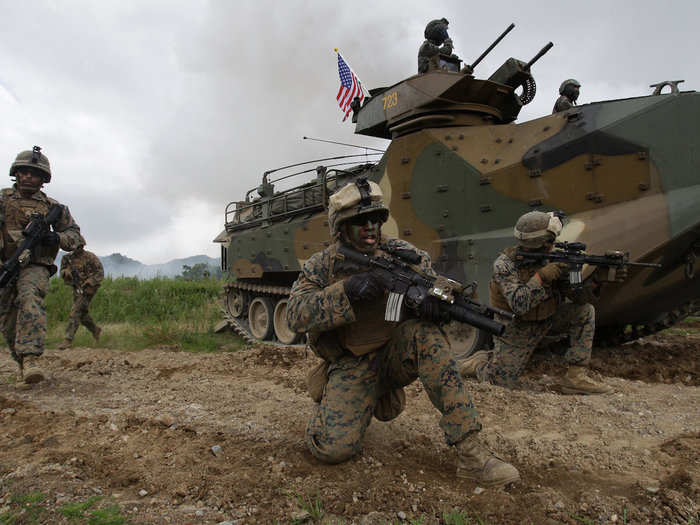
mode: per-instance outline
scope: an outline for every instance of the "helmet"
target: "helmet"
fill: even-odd
[[[446,39],[448,38],[447,27],[449,24],[448,20],[444,18],[430,21],[426,26],[424,33],[424,37],[429,40],[442,43]]]
[[[14,177],[17,168],[24,167],[28,167],[33,168],[42,172],[44,183],[49,183],[51,179],[51,172],[49,160],[45,155],[41,153],[41,147],[35,145],[32,150],[22,151],[16,157],[10,168],[10,177]]]
[[[514,230],[514,235],[520,245],[526,248],[539,248],[548,242],[552,242],[558,236],[562,229],[562,224],[560,219],[552,212],[547,213],[539,211],[532,211],[521,216],[516,223]]]
[[[566,90],[567,86],[572,85],[573,87],[580,88],[581,84],[575,79],[567,79],[561,83],[559,90],[559,95],[564,95]]]
[[[368,180],[363,176],[349,183],[329,197],[328,211],[330,232],[333,239],[339,235],[341,223],[350,218],[363,214],[380,212],[382,224],[388,219],[389,211],[383,201],[383,194],[378,184]]]

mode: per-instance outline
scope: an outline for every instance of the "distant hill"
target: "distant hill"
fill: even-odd
[[[212,258],[205,255],[198,255],[180,259],[174,259],[166,263],[147,265],[119,253],[115,253],[108,256],[99,256],[104,268],[105,274],[114,278],[119,277],[137,277],[141,279],[150,279],[156,277],[174,277],[182,274],[182,269],[183,265],[193,266],[197,264],[203,263],[216,269],[220,267],[220,258]],[[60,261],[65,252],[61,251],[56,260],[55,264],[60,267]]]

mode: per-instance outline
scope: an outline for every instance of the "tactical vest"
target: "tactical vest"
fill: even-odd
[[[13,189],[6,188],[2,190],[2,236],[3,240],[2,257],[4,261],[12,257],[23,239],[22,233],[31,220],[31,216],[37,213],[43,215],[47,214],[52,204],[51,200],[47,198],[41,199],[16,197],[20,194]],[[30,262],[47,266],[51,266],[58,252],[58,246],[51,248],[40,245],[32,251]]]
[[[392,333],[397,323],[384,321],[387,294],[385,293],[383,298],[361,304],[363,308],[357,308],[355,312],[356,322],[340,327],[335,330],[340,345],[358,357],[380,348],[390,341]],[[329,286],[353,274],[360,273],[363,269],[352,263],[348,263],[339,258],[333,245],[330,250],[330,259]],[[383,253],[379,248],[374,255],[379,255]]]
[[[539,321],[547,319],[553,315],[561,301],[561,297],[559,291],[546,284],[542,284],[548,294],[548,298],[526,313],[521,315],[517,315],[517,320],[532,321]],[[492,279],[489,284],[490,300],[491,305],[513,313],[511,308],[496,282]],[[524,284],[528,282],[537,272],[543,265],[534,264],[520,267],[516,266],[519,281]],[[515,254],[518,247],[512,247],[503,251],[502,254],[509,258],[515,265]]]

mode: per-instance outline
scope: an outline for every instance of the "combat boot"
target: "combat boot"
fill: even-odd
[[[96,326],[94,332],[93,330],[92,334],[96,342],[99,342],[102,329],[98,326]]]
[[[558,386],[562,393],[567,394],[605,394],[613,392],[613,389],[601,383],[596,382],[587,376],[587,368],[582,366],[570,366],[565,375],[561,378]]]
[[[461,478],[471,480],[485,487],[503,485],[519,481],[520,477],[518,471],[515,467],[499,458],[492,453],[483,445],[479,441],[476,435],[471,435],[456,445],[458,455],[457,476]]]
[[[491,356],[491,352],[485,351],[478,351],[459,363],[459,372],[462,377],[478,377],[478,373],[488,364]]]
[[[72,341],[68,339],[64,339],[58,346],[57,348],[60,350],[63,350],[72,348]]]
[[[24,356],[20,365],[20,370],[23,382],[27,384],[33,384],[41,382],[45,379],[45,375],[42,369],[37,364],[38,356]]]

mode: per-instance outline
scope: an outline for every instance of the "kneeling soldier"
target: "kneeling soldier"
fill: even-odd
[[[459,372],[465,377],[475,377],[482,381],[513,388],[516,384],[536,346],[549,332],[560,333],[568,332],[569,348],[565,356],[569,368],[560,380],[559,389],[567,394],[595,394],[610,393],[612,389],[587,377],[595,328],[595,308],[590,302],[596,300],[599,295],[600,282],[606,279],[604,271],[597,270],[581,289],[570,289],[568,281],[559,279],[568,272],[568,265],[560,262],[521,264],[516,259],[516,251],[548,252],[553,249],[555,239],[562,230],[562,222],[554,214],[534,211],[520,217],[515,226],[514,233],[519,245],[506,249],[494,262],[492,279],[490,283],[490,305],[512,312],[515,316],[502,336],[496,338],[494,352],[479,351],[461,363]],[[626,269],[619,269],[614,281],[623,281],[626,276]]]
[[[337,252],[342,244],[369,255],[381,254],[380,242],[392,249],[410,250],[420,255],[420,270],[434,275],[428,255],[402,240],[382,238],[380,231],[389,214],[378,185],[360,178],[329,197],[329,223],[333,243],[326,249],[313,255],[306,263],[292,290],[288,305],[287,316],[290,326],[298,332],[308,332],[312,350],[325,361],[311,376],[310,393],[317,403],[306,429],[306,443],[313,455],[324,462],[337,463],[347,460],[360,452],[364,436],[373,416],[384,422],[397,417],[406,405],[403,388],[419,378],[433,404],[442,414],[440,425],[448,444],[456,446],[458,456],[457,475],[485,485],[502,485],[519,480],[518,470],[494,455],[477,439],[481,426],[478,415],[451,356],[448,342],[435,320],[435,312],[428,301],[419,318],[397,323],[383,320],[387,295],[375,275],[345,259]]]

